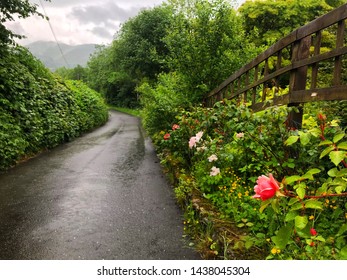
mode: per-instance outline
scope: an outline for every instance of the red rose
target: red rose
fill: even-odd
[[[255,198],[259,198],[264,201],[273,197],[279,189],[279,187],[278,183],[270,173],[268,177],[263,175],[259,177],[258,176],[257,184],[254,188],[255,193],[257,193],[252,197]]]
[[[310,231],[311,235],[313,236],[317,235],[317,231],[313,228],[311,228]]]
[[[167,132],[164,136],[164,140],[168,140],[170,138],[170,134],[168,133]]]

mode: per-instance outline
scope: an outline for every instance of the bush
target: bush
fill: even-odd
[[[107,120],[107,108],[101,96],[79,83],[67,82],[68,87],[61,81],[57,79],[36,59],[24,48],[19,47],[11,49],[0,61],[0,102],[1,106],[0,115],[0,170],[6,169],[24,156],[29,156],[47,148],[51,148],[76,137],[82,133],[102,124]]]
[[[234,229],[242,231],[237,240],[226,240],[220,245],[219,254],[224,256],[228,249],[224,247],[226,243],[234,251],[254,252],[261,248],[263,258],[276,259],[347,259],[347,245],[347,205],[346,201],[347,175],[347,144],[345,130],[334,117],[328,117],[319,110],[326,106],[310,105],[306,111],[302,130],[291,130],[286,128],[285,123],[289,109],[281,107],[273,108],[254,114],[245,107],[238,107],[227,100],[216,104],[213,109],[199,107],[190,112],[182,111],[177,120],[176,124],[154,138],[164,165],[173,173],[176,180],[176,193],[181,203],[191,209],[191,197],[195,189],[218,210],[218,219],[229,221]],[[191,225],[187,229],[194,232]],[[182,202],[185,195],[186,201]]]
[[[161,130],[167,129],[173,121],[181,108],[187,107],[188,99],[183,93],[183,91],[180,85],[180,79],[174,72],[169,74],[163,74],[159,75],[157,83],[153,86],[146,82],[142,83],[136,90],[142,95],[140,100],[143,107],[143,112],[142,114],[144,126],[149,134],[153,135]]]

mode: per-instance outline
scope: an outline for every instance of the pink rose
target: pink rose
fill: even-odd
[[[214,154],[212,155],[209,157],[208,156],[208,161],[211,162],[219,160],[218,159],[218,157]]]
[[[257,193],[252,197],[255,198],[259,198],[264,201],[273,197],[279,189],[279,187],[278,183],[270,173],[268,177],[263,175],[259,177],[258,176],[257,184],[254,188],[255,193]]]
[[[220,169],[214,166],[211,168],[210,175],[211,176],[215,176],[219,174],[220,174]]]
[[[197,133],[195,137],[196,137],[196,142],[199,142],[203,135],[203,132],[201,131]]]
[[[240,132],[241,133],[237,133],[236,136],[238,138],[243,138],[244,137],[244,133]]]
[[[197,146],[196,145],[197,140],[195,136],[193,137],[191,137],[189,141],[189,148],[192,149],[192,148]]]
[[[172,129],[173,131],[178,129],[181,127],[177,124],[174,124],[172,127]]]

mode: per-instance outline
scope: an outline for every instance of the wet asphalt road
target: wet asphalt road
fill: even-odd
[[[107,124],[93,132],[19,165],[6,173],[0,175],[0,259],[91,259],[95,260],[106,259],[198,259],[199,255],[187,246],[187,241],[182,239],[183,229],[181,213],[175,202],[172,189],[168,184],[163,175],[154,150],[149,139],[144,136],[139,119],[122,113],[112,111]]]

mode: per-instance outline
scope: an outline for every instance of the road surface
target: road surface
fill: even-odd
[[[154,150],[149,139],[144,135],[139,119],[122,113],[111,111],[108,123],[95,131],[34,158],[0,175],[0,259],[56,259],[71,260],[86,259],[101,260],[122,259],[126,260],[199,259],[199,255],[187,246],[187,241],[182,238],[183,233],[182,214],[175,203],[172,187],[168,183],[163,174]]]

